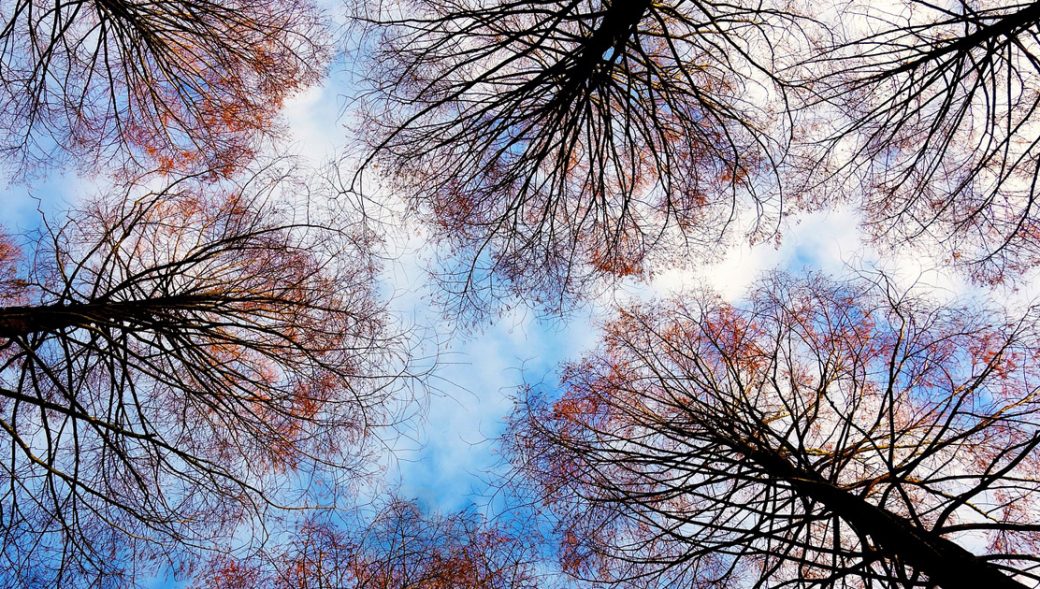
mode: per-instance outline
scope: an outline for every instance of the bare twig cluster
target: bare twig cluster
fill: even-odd
[[[763,105],[786,99],[776,74],[776,54],[799,25],[798,17],[781,6],[753,3],[546,1],[464,2],[403,2],[370,16],[377,49],[366,74],[371,83],[362,130],[371,148],[364,165],[391,172],[393,189],[402,191],[459,256],[457,294],[464,299],[479,298],[487,274],[525,293],[537,292],[549,306],[578,293],[590,267],[598,274],[622,276],[641,273],[647,256],[694,249],[703,254],[722,239],[745,208],[762,214],[774,212],[782,195],[775,179],[787,142],[785,113]],[[773,229],[766,221],[760,232],[771,236]]]
[[[531,538],[521,538],[474,514],[460,513],[447,516],[428,516],[414,503],[394,500],[384,507],[368,525],[349,533],[325,522],[307,521],[288,540],[265,559],[248,561],[222,558],[212,562],[200,585],[208,589],[233,589],[262,586],[277,589],[444,589],[457,588],[486,589],[531,589],[551,586],[538,574],[536,556]]]
[[[520,467],[536,484],[536,491],[558,516],[562,567],[578,577],[625,586],[912,587],[1031,587],[1040,581],[1037,466],[1040,459],[1036,316],[1010,321],[994,313],[938,307],[900,293],[885,283],[798,281],[779,276],[762,284],[746,305],[734,307],[709,297],[626,311],[609,329],[602,348],[566,370],[564,394],[553,401],[532,392],[514,419],[512,444]]]
[[[852,4],[839,24],[842,34],[808,63],[807,86],[813,99],[835,106],[842,114],[822,143],[831,153],[829,173],[850,174],[860,183],[852,189],[863,196],[867,225],[891,242],[938,242],[950,258],[968,266],[977,279],[997,282],[1034,265],[1038,259],[1036,207],[1040,129],[1035,120],[1040,100],[1040,7],[1037,3],[965,2],[948,6],[911,0],[886,5]]]
[[[116,156],[134,167],[197,171],[203,169],[226,175],[245,167],[256,152],[259,137],[271,132],[282,101],[296,90],[316,82],[323,73],[327,51],[321,19],[309,2],[297,0],[246,1],[118,0],[82,0],[50,2],[14,0],[0,9],[0,127],[4,133],[0,148],[24,165],[49,164],[61,152],[71,152],[91,164]]]
[[[362,442],[372,428],[384,422],[389,380],[402,366],[375,297],[369,235],[347,227],[338,229],[291,217],[274,193],[286,179],[273,171],[221,188],[186,177],[155,191],[95,201],[74,213],[65,224],[47,229],[27,260],[16,264],[23,272],[0,311],[0,506],[0,530],[5,576],[33,585],[27,572],[61,585],[92,574],[118,574],[128,561],[142,567],[150,558],[175,559],[179,549],[209,547],[272,506],[315,501],[293,491],[291,471],[328,485],[360,475]]]

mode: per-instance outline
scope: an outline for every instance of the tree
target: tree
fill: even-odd
[[[798,282],[778,275],[760,284],[744,305],[730,306],[709,295],[627,311],[609,326],[601,349],[565,370],[563,395],[553,401],[533,391],[513,420],[513,444],[518,468],[558,518],[562,565],[574,575],[620,585],[818,587],[1029,587],[1040,581],[1040,528],[1037,524],[1040,407],[1036,313],[1015,321],[982,309],[940,307],[900,291],[884,281],[831,283],[817,277]]]
[[[419,214],[432,219],[437,238],[457,256],[455,292],[465,302],[502,283],[516,292],[535,293],[550,307],[577,293],[577,287],[593,276],[623,276],[640,273],[651,254],[662,257],[715,248],[741,215],[762,221],[751,233],[773,235],[767,216],[780,207],[776,178],[786,144],[784,119],[767,101],[784,102],[773,62],[797,33],[801,21],[782,4],[744,3],[562,0],[473,2],[406,1],[379,5],[380,13],[363,17],[378,34],[366,76],[370,85],[362,131],[368,142],[357,181],[367,169],[389,170],[392,188],[406,195]]]
[[[394,500],[382,510],[368,527],[352,532],[343,531],[326,522],[306,521],[292,539],[264,561],[254,562],[222,558],[214,561],[198,586],[207,589],[243,589],[257,587],[296,589],[513,589],[545,587],[545,580],[536,576],[531,545],[492,524],[470,514],[460,513],[444,517],[424,515],[415,503]]]
[[[283,100],[297,90],[317,81],[323,73],[326,54],[321,18],[307,0],[205,1],[76,0],[56,3],[17,0],[0,9],[0,128],[4,130],[3,150],[47,164],[57,152],[68,151],[95,161],[118,155],[151,167],[231,174],[251,161],[259,136],[269,132]]]
[[[213,184],[186,176],[155,191],[132,185],[124,195],[87,202],[58,227],[48,225],[27,256],[3,270],[21,270],[0,311],[0,535],[4,586],[102,585],[105,578],[135,577],[156,563],[190,563],[196,551],[226,543],[238,525],[263,523],[268,508],[335,500],[336,485],[360,477],[366,435],[386,419],[393,377],[403,369],[399,342],[388,334],[382,307],[377,298],[370,236],[360,227],[324,225],[297,212],[279,191],[298,189],[284,170],[270,168],[236,183]]]
[[[845,115],[825,142],[832,160],[828,172],[854,176],[861,185],[843,189],[852,194],[863,194],[866,223],[876,234],[896,243],[916,241],[918,247],[935,241],[951,259],[968,266],[977,280],[998,281],[1037,264],[1040,254],[1036,245],[1040,220],[1036,205],[1040,155],[1040,134],[1032,121],[1040,104],[1040,62],[1037,57],[1040,28],[1040,5],[1034,2],[969,1],[948,5],[912,0],[891,3],[849,3],[835,28],[839,36],[809,61],[807,85],[819,101],[836,106]],[[831,201],[836,187],[825,183],[825,198]]]

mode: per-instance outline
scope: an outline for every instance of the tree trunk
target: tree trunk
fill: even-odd
[[[215,298],[202,296],[174,296],[132,301],[99,301],[84,303],[40,305],[36,306],[16,306],[0,308],[0,339],[10,339],[27,336],[32,333],[47,332],[99,324],[108,325],[129,321],[140,322],[177,310],[202,309],[212,308]]]
[[[858,531],[872,538],[882,553],[898,558],[928,576],[929,580],[946,589],[1028,589],[1025,585],[1013,579],[959,545],[928,530],[914,526],[904,518],[872,504],[859,496],[832,484],[814,472],[798,468],[775,451],[753,449],[752,444],[743,443],[732,445],[764,469],[768,474],[791,485],[799,495],[819,502]]]

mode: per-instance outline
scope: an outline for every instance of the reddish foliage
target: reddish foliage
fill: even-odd
[[[66,1],[48,10],[34,0],[18,0],[4,14],[6,26],[0,34],[0,97],[0,126],[8,132],[2,147],[33,159],[47,160],[55,148],[83,156],[90,165],[116,155],[133,170],[143,166],[166,172],[206,170],[227,178],[250,163],[262,137],[274,131],[277,112],[287,97],[321,78],[327,53],[322,22],[315,8],[306,0],[138,2],[134,0]]]
[[[1035,313],[1011,323],[981,309],[943,309],[895,291],[886,281],[833,284],[818,278],[798,282],[779,275],[763,282],[746,303],[735,307],[708,295],[626,311],[607,329],[602,349],[564,370],[564,393],[553,403],[530,391],[511,428],[518,467],[536,483],[536,493],[560,519],[561,567],[581,578],[640,586],[650,578],[664,586],[723,586],[761,578],[768,584],[825,585],[836,578],[853,585],[880,577],[894,581],[921,573],[947,586],[957,576],[1013,585],[989,560],[1027,578],[1040,534],[1025,515],[1039,509],[1040,488],[1034,476],[1040,443],[1040,369],[1025,361],[1040,342]],[[918,530],[920,546],[892,541],[891,531],[871,526],[889,520]],[[957,545],[985,538],[991,553],[978,559]],[[953,555],[938,565],[928,559],[937,552]]]
[[[547,304],[582,294],[587,282],[645,273],[653,260],[685,261],[690,251],[709,255],[730,234],[770,233],[765,224],[736,227],[735,208],[767,215],[779,154],[785,150],[785,121],[744,96],[750,90],[779,98],[784,87],[748,73],[774,64],[768,54],[743,50],[758,44],[782,45],[798,19],[788,4],[736,3],[552,1],[527,5],[504,2],[404,0],[397,2],[357,2],[373,8],[375,52],[365,71],[373,91],[362,105],[363,137],[370,155],[365,166],[390,171],[395,188],[410,196],[415,209],[433,220],[440,238],[457,257],[462,303],[479,302],[484,271]]]
[[[22,481],[17,491],[3,497],[5,560],[32,559],[39,575],[60,586],[75,572],[111,574],[126,564],[142,569],[174,557],[191,562],[195,548],[219,545],[245,519],[262,517],[272,505],[291,506],[300,500],[286,471],[302,466],[331,493],[358,480],[363,438],[382,421],[391,393],[385,382],[399,370],[396,339],[385,334],[381,305],[376,298],[369,237],[344,222],[337,226],[298,222],[278,191],[289,183],[283,170],[272,168],[233,184],[181,179],[151,193],[132,186],[126,194],[86,202],[60,226],[51,225],[19,272],[30,286],[24,305],[0,307],[0,413],[7,433],[0,437],[0,477]]]
[[[340,530],[327,523],[306,522],[294,535],[293,540],[258,559],[254,565],[223,558],[215,560],[197,583],[199,589],[238,589],[249,584],[277,589],[316,589],[330,587],[346,589],[524,589],[544,586],[534,576],[531,548],[503,530],[465,514],[442,517],[424,515],[415,504],[394,501],[367,528],[351,532]]]

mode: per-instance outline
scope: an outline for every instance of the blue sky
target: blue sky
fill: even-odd
[[[646,284],[633,284],[589,302],[563,319],[541,317],[539,311],[519,305],[479,331],[455,330],[432,305],[424,265],[428,260],[422,229],[416,224],[401,227],[387,235],[388,261],[383,277],[393,312],[401,324],[429,337],[422,349],[439,360],[430,378],[424,406],[396,433],[386,433],[386,444],[395,451],[385,456],[385,472],[369,491],[375,496],[393,489],[400,497],[416,499],[428,509],[445,512],[486,505],[503,468],[496,444],[518,388],[525,383],[555,384],[560,363],[575,359],[596,343],[600,324],[624,301],[679,294],[686,289],[709,285],[730,301],[739,300],[755,279],[772,270],[819,271],[837,275],[880,268],[895,275],[905,286],[929,289],[937,298],[952,299],[981,294],[960,276],[918,252],[881,252],[865,245],[857,214],[844,208],[811,214],[784,228],[784,238],[779,247],[769,244],[735,246],[717,263],[698,269],[662,269]],[[284,114],[290,135],[286,140],[288,148],[317,168],[336,158],[349,138],[340,118],[349,88],[349,71],[340,62],[324,85],[307,90],[286,103]],[[39,221],[37,206],[53,218],[78,198],[99,191],[104,182],[59,170],[24,184],[7,185],[0,196],[0,217],[8,229],[17,234],[35,228]],[[1025,287],[1015,291],[1000,291],[997,296],[1016,306],[1036,299],[1037,289]],[[156,581],[159,587],[178,586],[172,579]],[[400,206],[393,195],[383,195],[392,206]]]

